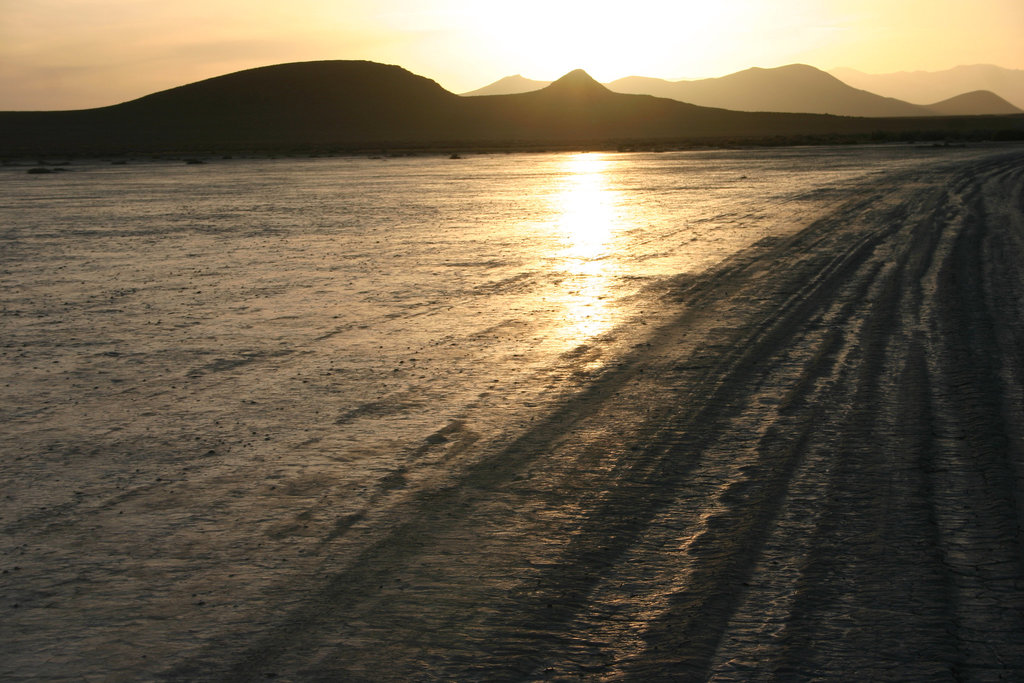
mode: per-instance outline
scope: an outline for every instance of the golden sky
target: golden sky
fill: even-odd
[[[912,70],[942,70],[961,64],[989,63],[1024,70],[1024,0],[711,0],[707,2],[630,0],[519,0],[507,3],[475,0],[0,0],[0,110],[84,108],[112,104],[178,85],[255,66],[319,59],[364,59],[400,65],[455,92],[466,92],[514,73],[548,81],[581,67],[603,82],[632,74],[671,79],[720,76],[753,66],[771,67],[800,62],[826,69],[845,66],[872,73]]]

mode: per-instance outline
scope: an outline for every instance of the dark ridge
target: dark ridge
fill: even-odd
[[[585,70],[577,69],[570,72],[543,88],[544,92],[562,96],[591,98],[596,97],[605,97],[614,94],[605,86],[596,81]]]
[[[959,95],[928,106],[927,108],[937,114],[958,116],[967,115],[1011,115],[1024,113],[1018,108],[1003,98],[990,91],[984,90],[979,90]]]
[[[944,71],[906,71],[883,74],[869,74],[847,68],[835,68],[830,72],[852,86],[913,102],[940,102],[959,95],[979,90],[991,91],[1020,109],[1024,109],[1024,69],[1009,69],[990,64],[961,65]]]
[[[496,82],[475,90],[460,94],[466,97],[474,96],[493,95],[514,94],[538,90],[551,84],[549,82],[541,81],[537,81],[525,78],[519,74],[503,78]]]
[[[914,136],[940,140],[950,136],[985,138],[1024,138],[1024,115],[992,118],[948,117],[867,119],[805,114],[751,113],[704,107],[652,96],[614,93],[579,69],[538,91],[513,95],[461,97],[399,67],[364,61],[322,61],[278,65],[247,70],[167,90],[111,107],[65,112],[0,112],[0,157],[83,156],[131,153],[270,152],[344,152],[401,148],[409,149],[578,147],[627,148],[673,144],[713,144],[742,142],[799,143],[877,140]]]
[[[350,109],[353,102],[362,101],[379,105],[428,105],[451,99],[452,95],[435,82],[413,74],[400,67],[365,61],[318,61],[277,65],[246,70],[155,93],[120,105],[115,108],[130,111],[160,112],[168,110],[217,115],[227,112],[243,115],[274,112],[325,109]]]
[[[968,92],[930,106],[914,104],[857,87],[832,74],[804,64],[794,64],[770,69],[756,67],[717,78],[682,81],[669,81],[656,78],[629,76],[604,85],[611,91],[624,94],[647,94],[705,106],[741,111],[762,112],[817,113],[845,116],[868,116],[872,117],[950,115],[1010,115],[1024,113],[1021,109],[989,90]],[[529,80],[517,75],[501,79],[483,88],[463,94],[469,96],[512,94],[536,91],[548,86],[549,82]]]
[[[627,93],[647,93],[700,105],[754,112],[818,113],[845,116],[891,117],[896,116],[918,117],[934,114],[926,108],[854,88],[827,73],[805,64],[793,64],[786,66],[768,69],[756,67],[718,78],[673,82],[637,77],[624,78],[609,84],[613,91]]]

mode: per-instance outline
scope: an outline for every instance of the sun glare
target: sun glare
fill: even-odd
[[[553,197],[556,227],[564,247],[558,258],[567,275],[563,285],[562,306],[565,325],[564,336],[568,343],[574,344],[607,331],[617,322],[615,309],[610,305],[612,279],[615,275],[614,260],[610,258],[615,234],[621,226],[616,191],[609,186],[608,176],[610,161],[604,154],[585,153],[566,157],[564,169],[564,181]]]
[[[559,228],[568,245],[567,254],[572,258],[585,261],[600,257],[614,229],[614,195],[608,187],[605,172],[608,162],[601,154],[586,153],[569,157],[566,166],[566,181],[557,198],[560,208]]]
[[[486,37],[487,48],[492,57],[504,56],[504,61],[516,64],[516,71],[528,77],[549,80],[557,78],[573,69],[582,68],[600,81],[604,82],[631,75],[657,75],[663,72],[666,64],[702,64],[708,54],[721,51],[721,34],[735,31],[758,13],[748,0],[726,0],[716,3],[681,2],[670,5],[639,0],[626,8],[572,1],[560,2],[525,0],[515,4],[478,4],[467,11],[478,34]]]

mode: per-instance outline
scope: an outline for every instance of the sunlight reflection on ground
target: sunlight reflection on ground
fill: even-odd
[[[567,342],[577,343],[607,331],[616,323],[616,316],[609,306],[612,282],[617,270],[614,246],[615,237],[623,228],[621,193],[611,188],[608,175],[611,165],[608,155],[585,153],[565,157],[565,179],[552,200],[557,213],[556,226],[565,246],[559,258],[568,276],[563,287],[564,328],[563,335]]]

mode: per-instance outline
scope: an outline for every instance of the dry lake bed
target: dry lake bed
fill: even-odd
[[[25,167],[0,166],[0,526],[0,678],[7,680],[807,680],[1022,680],[1024,662],[1024,149],[880,146],[633,154],[530,154],[384,159],[254,159],[72,163],[63,173],[28,174]]]

